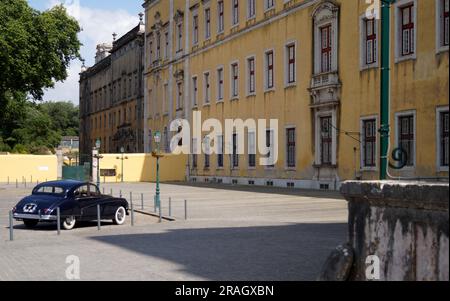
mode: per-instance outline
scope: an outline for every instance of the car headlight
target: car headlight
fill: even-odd
[[[53,209],[44,209],[41,211],[42,215],[50,215],[53,211]]]

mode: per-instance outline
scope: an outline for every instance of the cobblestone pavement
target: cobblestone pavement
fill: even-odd
[[[108,222],[103,223],[101,231],[97,230],[96,223],[84,223],[72,231],[63,231],[60,237],[56,235],[56,225],[40,225],[36,230],[27,230],[19,223],[15,222],[13,242],[8,241],[8,211],[24,196],[30,193],[30,188],[17,188],[13,185],[0,184],[0,280],[66,280],[67,256],[74,255],[80,259],[80,276],[82,280],[314,280],[330,251],[339,244],[346,241],[347,203],[337,194],[332,192],[304,191],[273,188],[255,188],[226,186],[166,184],[161,185],[163,215],[169,215],[169,197],[171,197],[171,211],[176,221],[158,223],[158,219],[147,215],[137,214],[135,225],[115,226]],[[135,209],[141,209],[141,193],[144,200],[144,211],[153,212],[153,194],[155,185],[150,183],[103,184],[106,193],[121,194],[129,200],[131,191]],[[188,203],[188,220],[184,219],[184,199]]]

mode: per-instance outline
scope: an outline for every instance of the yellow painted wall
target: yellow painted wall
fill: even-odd
[[[24,176],[27,182],[33,181],[33,183],[40,182],[55,180],[57,179],[57,156],[55,155],[42,156],[28,155],[0,155],[0,182],[7,182],[9,176],[10,183],[15,183],[16,178],[20,184]]]
[[[123,172],[124,176],[124,182],[156,182],[156,159],[149,154],[126,154],[127,160],[124,160],[124,168]],[[160,159],[160,179],[162,182],[173,181],[185,181],[185,170],[187,157],[182,155],[178,156],[172,155],[168,155]],[[115,169],[117,177],[106,177],[101,179],[101,181],[112,182],[120,182],[122,173],[121,166],[121,154],[102,154],[103,158],[100,162],[100,169]]]
[[[240,21],[238,27],[231,27],[231,1],[225,1],[225,29],[223,34],[217,34],[217,1],[189,0],[189,8],[198,4],[199,24],[199,45],[192,47],[192,13],[185,10],[185,1],[175,0],[175,9],[184,12],[184,17],[189,19],[189,49],[184,49],[184,56],[163,62],[158,68],[150,68],[146,76],[147,89],[152,89],[156,94],[149,98],[149,129],[162,131],[170,120],[161,110],[163,106],[162,83],[172,80],[172,84],[169,88],[173,90],[169,115],[174,119],[181,116],[188,119],[192,112],[191,106],[179,110],[175,107],[176,87],[175,71],[183,70],[190,83],[192,76],[198,75],[198,108],[203,114],[203,119],[216,118],[222,121],[227,118],[275,118],[279,120],[279,161],[273,170],[259,166],[254,171],[247,168],[247,156],[240,156],[240,169],[229,171],[229,157],[224,155],[224,169],[216,169],[216,156],[211,156],[211,168],[203,169],[203,156],[198,156],[198,168],[190,173],[194,176],[266,178],[313,180],[318,174],[315,166],[314,125],[310,91],[313,69],[313,23],[312,16],[316,8],[327,2],[335,3],[339,8],[338,57],[338,72],[341,85],[338,121],[336,125],[340,130],[337,141],[337,175],[339,181],[350,179],[360,176],[364,179],[378,178],[378,169],[373,171],[361,170],[359,137],[361,117],[375,116],[379,119],[380,69],[376,68],[361,70],[360,61],[360,18],[365,12],[367,5],[365,0],[313,1],[290,0],[286,1],[277,0],[275,9],[270,12],[264,12],[263,1],[257,1],[256,20],[247,21],[247,1],[240,1]],[[448,50],[440,53],[436,52],[436,1],[417,0],[417,28],[416,59],[395,62],[394,46],[398,44],[395,38],[395,9],[392,7],[392,34],[391,77],[392,81],[391,118],[391,151],[395,146],[395,114],[411,110],[416,112],[416,166],[398,173],[391,171],[394,176],[417,177],[427,177],[448,176],[448,172],[438,172],[436,161],[437,146],[436,125],[436,108],[448,105],[448,73],[449,63]],[[297,84],[291,87],[284,87],[285,45],[291,41],[297,42]],[[296,126],[297,165],[294,170],[285,169],[285,130],[287,126]],[[275,54],[275,90],[268,92],[263,91],[264,50],[273,49]],[[162,24],[169,21],[169,1],[147,1],[147,32],[151,32],[155,15],[160,12]],[[246,58],[252,55],[256,56],[256,96],[246,96]],[[239,99],[230,100],[230,63],[239,62]],[[224,101],[216,103],[216,69],[223,64],[224,69]],[[205,71],[210,71],[211,93],[210,105],[203,105],[203,75]],[[211,5],[211,39],[204,41],[204,5]],[[258,23],[276,16],[282,16],[258,28]],[[189,67],[185,69],[185,60],[189,60]],[[352,138],[344,133],[355,133]],[[192,91],[188,88],[189,99]],[[171,66],[173,72],[168,71]]]

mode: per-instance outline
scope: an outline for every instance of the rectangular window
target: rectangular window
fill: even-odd
[[[221,135],[217,137],[218,141],[217,154],[217,165],[219,168],[223,168],[224,166],[224,139],[223,135]]]
[[[196,169],[198,165],[197,158],[197,140],[198,139],[194,138],[192,140],[192,166],[195,170]]]
[[[331,28],[332,28],[331,24],[329,24],[325,26],[320,28],[321,44],[321,69],[322,73],[329,72],[331,71],[332,53],[331,32]]]
[[[198,104],[198,79],[197,77],[193,77],[192,80],[192,103],[195,108]]]
[[[156,58],[158,61],[161,57],[161,37],[160,33],[157,33],[156,38]]]
[[[295,128],[290,128],[286,130],[286,134],[287,162],[287,167],[290,168],[295,168],[296,166],[296,133]]]
[[[320,121],[321,132],[320,139],[321,164],[328,165],[332,163],[332,125],[331,127],[332,122],[332,118],[331,116],[325,116],[327,117],[322,117],[321,116]]]
[[[440,20],[441,26],[441,46],[449,46],[449,9],[450,3],[449,5],[450,0],[440,0],[441,2],[441,22]]]
[[[193,18],[193,43],[194,45],[198,44],[199,40],[199,25],[198,21],[199,21],[198,15],[194,15]]]
[[[268,10],[274,8],[274,0],[265,0],[265,10]]]
[[[239,0],[232,0],[232,25],[237,25],[239,22]]]
[[[231,78],[232,76],[231,87],[232,97],[238,97],[239,93],[239,82],[238,84],[239,78],[239,71],[238,64],[236,63],[231,65]]]
[[[151,66],[153,63],[153,42],[154,41],[150,40],[149,45],[149,62]],[[120,87],[119,90],[120,92]]]
[[[164,84],[164,95],[163,108],[162,108],[164,113],[166,112],[166,108],[170,107],[168,106],[169,102],[169,86],[166,82],[166,84]]]
[[[181,23],[177,25],[177,51],[181,51],[182,49],[182,42],[183,36],[182,27],[182,23]]]
[[[274,134],[273,130],[269,130],[271,129],[267,130],[266,131],[266,147],[270,150],[268,153],[267,158],[271,158],[273,152],[273,148],[275,147],[273,139]],[[274,166],[274,164],[270,165],[269,165],[266,167],[273,168]]]
[[[248,4],[247,11],[247,18],[250,19],[255,17],[256,13],[256,0],[247,0]]]
[[[211,103],[210,102],[210,75],[209,73],[205,73],[204,76],[204,92],[205,90],[204,96],[204,100],[205,104]]]
[[[209,137],[206,137],[204,140],[205,146],[204,163],[204,168],[207,169],[210,167],[210,141]]]
[[[238,139],[237,134],[233,134],[232,139],[232,167],[235,168],[239,167],[239,162],[238,145]]]
[[[248,164],[250,168],[252,168],[256,167],[256,136],[255,132],[248,132]]]
[[[256,81],[255,76],[256,78],[255,69],[255,59],[254,57],[247,59],[248,69],[248,94],[254,94],[256,91]]]
[[[377,131],[376,126],[376,119],[371,119],[367,120],[364,120],[362,124],[362,143],[363,167],[376,167],[376,135]]]
[[[224,83],[223,68],[221,68],[217,70],[217,98],[219,101],[223,100],[224,96]]]
[[[286,47],[287,63],[287,82],[288,84],[292,84],[296,82],[296,48],[295,44],[291,44]]]
[[[218,4],[218,20],[217,27],[218,33],[220,33],[224,31],[224,1],[219,1]]]
[[[365,22],[365,41],[366,65],[370,65],[376,63],[377,59],[377,45],[376,24],[375,19],[367,19],[363,22]]]
[[[408,115],[406,116],[400,116],[398,119],[398,127],[399,131],[398,136],[398,147],[402,149],[406,158],[406,166],[414,166],[415,158],[415,151],[414,147],[415,143],[415,134],[414,115]]]
[[[266,89],[270,89],[274,88],[274,55],[273,51],[270,51],[266,53]]]
[[[440,112],[440,130],[439,128],[440,135],[439,140],[440,138],[440,163],[441,167],[449,167],[449,111],[444,111],[446,112]]]
[[[183,90],[183,84],[182,82],[178,82],[177,85],[177,109],[181,109],[182,107]]]
[[[402,45],[401,54],[402,56],[406,56],[414,54],[415,50],[415,32],[414,34],[415,29],[414,18],[415,20],[414,13],[414,5],[410,3],[410,5],[400,8],[401,12],[401,41]]]
[[[205,39],[209,39],[211,36],[211,19],[210,8],[206,8],[208,9],[205,9]]]
[[[169,34],[167,31],[165,34],[165,59],[168,59],[169,57],[169,50],[170,52],[169,45]]]

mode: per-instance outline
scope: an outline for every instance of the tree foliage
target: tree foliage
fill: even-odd
[[[63,5],[56,6],[49,10],[40,12],[30,7],[26,0],[0,0],[0,151],[10,151],[20,153],[38,153],[53,148],[59,144],[62,135],[78,135],[78,109],[73,104],[64,102],[37,104],[26,99],[30,96],[36,101],[42,100],[45,89],[54,87],[55,82],[64,80],[68,77],[67,70],[72,59],[81,58],[79,51],[81,44],[77,36],[81,29],[77,21],[68,15]]]

